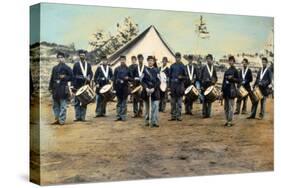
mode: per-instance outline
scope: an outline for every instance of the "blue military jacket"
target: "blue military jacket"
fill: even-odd
[[[269,87],[267,87],[271,84],[272,80],[272,73],[270,69],[268,68],[264,74],[263,78],[261,80],[260,78],[261,72],[263,69],[261,68],[258,73],[256,79],[255,83],[254,85],[259,87],[261,91],[264,96],[268,96],[270,91],[269,92]]]
[[[129,80],[131,80],[130,73],[130,71],[128,67],[123,65],[120,65],[115,69],[113,79],[114,80],[113,85],[114,89],[116,92],[116,96],[121,99],[126,99],[128,97],[129,93]],[[128,77],[128,79],[124,79],[127,77]]]
[[[170,66],[169,77],[169,85],[172,97],[180,97],[184,95],[184,89],[185,91],[184,85],[187,74],[184,64],[181,62],[176,62]]]
[[[61,99],[67,99],[69,94],[67,86],[68,82],[71,82],[73,74],[72,75],[72,71],[70,67],[64,63],[59,63],[59,64],[53,67],[49,84],[49,89],[52,93],[53,98],[58,100]],[[60,78],[60,75],[65,75],[64,78]]]
[[[110,66],[108,64],[108,73],[107,78],[105,75],[102,70],[101,66],[105,67],[104,68],[105,73],[106,73],[106,69],[107,70],[105,66],[101,65],[97,68],[97,69],[94,76],[94,80],[95,84],[97,84],[100,86],[96,88],[96,93],[100,94],[99,93],[100,89],[105,85],[110,83],[108,82],[113,79],[113,72]]]
[[[75,89],[78,89],[84,85],[88,83],[87,78],[84,77],[84,76],[81,69],[80,64],[79,62],[76,62],[73,67],[73,85]],[[93,74],[91,66],[91,64],[87,63],[87,71],[86,76],[90,81],[93,77]],[[83,67],[85,67],[85,66],[86,61],[84,64],[83,62]]]
[[[148,100],[149,96],[146,91],[146,88],[150,88],[148,89],[154,88],[154,92],[151,94],[151,98],[154,102],[156,100],[160,100],[160,86],[159,71],[158,69],[154,67],[150,68],[151,67],[145,67],[143,74],[143,79],[142,77],[141,83],[143,87],[142,97],[144,100]]]

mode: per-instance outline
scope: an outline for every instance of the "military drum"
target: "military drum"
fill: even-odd
[[[77,98],[82,104],[82,105],[86,105],[94,101],[95,95],[95,93],[92,88],[89,85],[85,85],[78,89],[78,90],[75,95]]]
[[[198,99],[199,95],[199,92],[194,85],[192,85],[188,87],[187,88],[185,91],[185,97],[187,97],[190,101],[194,101]]]
[[[251,94],[249,95],[252,102],[252,103],[256,103],[260,101],[263,97],[263,95],[259,87],[255,87],[253,91],[249,93]]]
[[[205,99],[206,101],[211,103],[218,99],[220,94],[220,93],[215,86],[212,86],[208,87],[204,93]]]
[[[244,86],[241,85],[238,90],[238,96],[239,98],[243,98],[247,96],[248,95],[248,91],[246,90]]]
[[[104,97],[106,101],[113,101],[115,97],[115,92],[114,94],[112,84],[107,84],[103,86],[100,90],[100,94]]]

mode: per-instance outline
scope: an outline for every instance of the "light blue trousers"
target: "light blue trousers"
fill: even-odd
[[[62,99],[58,100],[57,99],[53,99],[53,110],[55,117],[55,119],[59,121],[60,123],[64,123],[66,119],[67,105],[67,101],[66,99]]]
[[[156,101],[151,101],[151,123],[154,124],[158,125],[159,108],[159,100],[154,100]],[[145,101],[145,123],[149,123],[149,115],[150,111],[149,106],[149,101]]]

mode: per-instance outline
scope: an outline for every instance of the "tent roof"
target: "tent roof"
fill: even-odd
[[[117,59],[118,61],[120,55],[124,55],[128,54],[128,51],[139,44],[147,35],[147,34],[151,32],[155,32],[158,37],[169,53],[170,56],[174,57],[174,53],[164,40],[156,28],[152,25],[151,25],[141,33],[126,44],[122,47],[112,54],[110,55],[108,59],[111,65],[115,65],[117,63]],[[144,53],[141,51],[137,52],[140,53]],[[152,43],[151,46],[156,45]],[[138,54],[133,54],[136,55]],[[149,54],[152,55],[154,54]],[[153,36],[155,36],[154,34]]]

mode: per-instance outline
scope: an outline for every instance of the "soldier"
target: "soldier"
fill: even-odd
[[[205,90],[209,87],[215,85],[217,81],[217,75],[215,67],[213,64],[213,56],[210,54],[209,53],[206,57],[207,65],[202,68],[200,81],[202,82],[200,84],[203,97],[203,111],[202,109],[203,118],[209,118],[211,115],[212,103],[211,103],[205,99],[204,95],[203,95]]]
[[[272,73],[267,65],[268,63],[268,61],[266,57],[263,57],[262,60],[262,67],[259,71],[257,75],[256,80],[254,86],[254,88],[257,87],[260,89],[263,96],[264,97],[260,100],[261,108],[259,116],[261,120],[262,119],[263,119],[265,114],[266,102],[267,97],[268,97],[271,85],[272,79]],[[246,119],[253,119],[255,118],[258,105],[258,102],[252,104],[252,108],[251,115]]]
[[[146,126],[149,126],[149,123],[151,123],[150,127],[159,127],[158,121],[159,109],[160,91],[159,87],[160,85],[159,70],[155,67],[154,66],[154,60],[153,56],[148,56],[147,59],[148,63],[148,67],[145,67],[145,68],[141,82],[144,89],[143,88],[142,96],[144,100],[145,104],[145,118]],[[148,121],[151,119],[151,122]]]
[[[236,84],[240,83],[239,82],[239,77],[238,72],[234,65],[235,64],[235,60],[234,56],[230,56],[228,60],[229,62],[230,67],[226,71],[224,74],[223,82],[222,85],[222,89],[224,100],[224,108],[226,120],[225,126],[232,126],[233,124],[232,122],[233,118],[234,98],[238,97],[237,96],[237,91]]]
[[[120,63],[120,65],[115,69],[114,74],[114,81],[113,85],[115,92],[116,90],[117,102],[117,108],[116,106],[117,117],[115,121],[124,121],[126,120],[127,110],[127,100],[129,92],[129,81],[131,80],[130,77],[130,73],[129,69],[126,64],[126,56],[121,55],[119,59]]]
[[[86,61],[86,51],[84,50],[79,50],[78,52],[80,60],[74,64],[73,69],[73,77],[74,75],[73,81],[73,85],[75,90],[77,90],[83,86],[87,84],[90,84],[91,80],[92,80],[93,74],[91,67],[91,64]],[[81,104],[79,100],[75,97],[75,115],[76,119],[73,121],[85,121],[87,106]]]
[[[197,60],[197,66],[196,64],[197,74],[198,77],[197,78],[196,84],[195,84],[197,89],[200,90],[201,88],[200,84],[201,82],[201,73],[204,66],[203,67],[202,61],[202,57],[199,56]],[[199,101],[202,105],[203,101],[203,96],[201,92],[199,95]]]
[[[198,79],[198,75],[196,67],[193,64],[193,57],[192,55],[188,55],[187,60],[188,60],[188,64],[185,66],[187,74],[187,77],[185,83],[185,88],[190,87],[188,86],[194,85],[195,87],[195,84]],[[186,96],[184,101],[185,107],[185,114],[192,115],[193,115],[192,110],[194,101],[192,101],[187,97]]]
[[[67,100],[69,96],[70,88],[68,87],[68,83],[70,83],[72,79],[72,72],[71,68],[67,65],[65,63],[65,57],[64,53],[58,51],[57,55],[58,63],[57,65],[53,67],[51,77],[49,84],[49,90],[52,94],[53,104],[53,110],[55,117],[55,122],[51,124],[57,124],[64,125],[66,119],[67,107]]]
[[[239,72],[239,78],[240,82],[238,88],[241,86],[243,86],[248,92],[249,93],[251,92],[251,88],[250,84],[253,80],[251,68],[250,70],[249,65],[248,59],[244,58],[242,62],[243,66],[241,70]],[[241,104],[243,102],[242,110],[242,114],[246,114],[247,112],[247,108],[248,94],[246,97],[242,98],[237,98],[236,106],[236,110],[234,114],[240,114]]]
[[[111,68],[108,64],[108,60],[106,56],[104,54],[101,58],[101,65],[99,66],[98,67],[95,73],[94,80],[94,81],[96,85],[96,116],[94,117],[103,117],[106,115],[106,111],[107,99],[103,98],[105,97],[100,94],[100,89],[104,86],[111,83],[111,82],[113,78],[113,72]]]
[[[174,120],[182,121],[181,113],[182,107],[182,98],[184,94],[184,82],[187,75],[184,64],[181,61],[181,54],[177,52],[175,55],[176,61],[175,63],[171,65],[170,70],[170,74],[169,72],[170,77],[169,82],[169,86],[171,93],[171,119],[168,120],[170,121],[176,121]]]
[[[131,67],[132,71],[131,72],[131,78],[133,78],[133,83],[134,87],[138,87],[140,84],[140,80],[144,70],[145,66],[143,63],[143,61],[144,59],[142,54],[138,54],[137,59],[138,57],[138,64],[134,65],[136,66]],[[141,117],[143,112],[142,113],[143,105],[143,99],[142,101],[141,97],[133,97],[133,109],[134,115],[132,116],[133,118],[140,117]]]
[[[165,112],[166,107],[166,103],[168,99],[168,93],[166,88],[166,91],[161,91],[160,89],[160,96],[159,111],[161,112]],[[166,76],[167,81],[167,85],[168,85],[169,79],[169,68],[167,64],[168,60],[167,57],[163,57],[162,60],[162,65],[163,66],[159,67],[160,74],[162,71]]]

